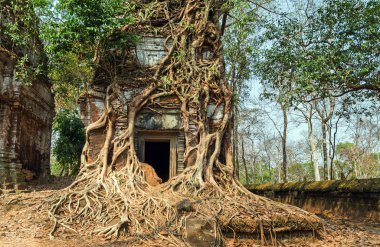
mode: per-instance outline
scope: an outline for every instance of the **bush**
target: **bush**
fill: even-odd
[[[60,110],[55,117],[53,124],[53,149],[52,166],[51,164],[52,175],[66,175],[73,176],[77,174],[79,170],[80,166],[80,158],[81,154],[85,141],[85,129],[77,111],[67,110]]]

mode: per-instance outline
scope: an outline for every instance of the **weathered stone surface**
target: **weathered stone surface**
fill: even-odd
[[[181,201],[176,204],[176,208],[178,212],[179,213],[190,212],[194,211],[194,209],[193,205],[190,201],[189,199],[185,199]]]
[[[84,124],[86,126],[100,118],[100,117],[104,111],[104,101],[105,93],[101,91],[95,90],[89,90],[89,91],[79,97],[78,102],[79,107],[81,115],[82,121]]]
[[[153,113],[143,112],[137,116],[136,123],[135,122],[136,127],[143,129],[154,130],[161,130],[159,129],[171,130],[180,129],[181,125],[181,119],[178,112],[173,114],[174,113],[167,113],[161,114]]]
[[[146,35],[142,37],[140,41],[136,46],[136,50],[137,60],[140,65],[145,66],[150,66],[159,63],[160,60],[166,55],[166,51],[164,45],[164,39],[163,37],[151,35],[151,36]]]
[[[195,153],[191,154],[184,160],[186,148],[186,142],[182,124],[181,109],[181,103],[179,99],[176,95],[169,95],[154,99],[154,102],[148,102],[138,113],[135,120],[135,149],[140,161],[144,161],[145,154],[143,151],[145,143],[139,141],[144,134],[149,135],[162,136],[166,141],[171,138],[175,138],[174,143],[171,147],[170,155],[176,159],[174,168],[170,168],[171,176],[181,173],[187,166],[194,164]],[[162,36],[147,33],[149,34],[141,34],[141,38],[135,47],[131,47],[122,58],[123,63],[118,72],[117,81],[118,88],[120,89],[120,95],[110,102],[112,108],[125,112],[125,114],[116,119],[114,136],[121,134],[128,127],[128,104],[150,83],[145,80],[152,76],[153,68],[167,53]],[[96,72],[94,81],[88,90],[82,94],[78,101],[81,115],[83,122],[87,126],[99,119],[104,111],[105,103],[105,94],[107,86],[112,82],[107,79],[107,75],[102,75],[102,70]],[[105,135],[105,129],[101,128],[90,133],[89,140],[89,150],[87,157],[89,162],[94,160],[102,147]],[[209,119],[210,129],[217,128],[223,116],[224,104],[211,103],[208,107],[207,112],[207,116]],[[198,126],[197,115],[199,110],[189,104],[189,129],[191,133],[191,145],[197,143],[198,135]],[[209,59],[214,55],[206,49],[203,52],[203,59]],[[167,47],[171,46],[170,41],[168,41]],[[158,92],[152,92],[153,95]]]
[[[179,110],[178,99],[172,97],[169,97],[161,99],[160,103],[165,106],[171,107],[173,109],[163,109],[155,107],[153,111],[145,108],[137,115],[135,123],[136,131],[135,141],[137,154],[142,147],[140,147],[138,141],[139,131],[172,131],[176,133],[176,149],[177,155],[176,174],[181,172],[185,169],[183,162],[184,144],[185,142],[183,133],[181,129],[182,123]],[[104,110],[104,93],[99,88],[96,90],[90,90],[81,96],[78,101],[82,121],[87,126],[99,119]],[[87,154],[87,159],[90,162],[95,160],[104,143],[105,133],[104,127],[91,132],[89,139],[89,150]],[[142,90],[138,88],[126,89],[123,92],[124,97],[123,102],[129,102]],[[128,123],[127,118],[120,118],[115,124],[116,128],[115,135],[119,134],[124,130]],[[114,101],[113,105],[122,105],[121,102]],[[124,109],[126,113],[129,109]]]
[[[45,77],[41,77],[37,80],[32,82],[30,86],[26,86],[16,79],[16,74],[14,60],[5,52],[0,51],[0,189],[9,190],[13,189],[20,190],[24,189],[26,185],[25,180],[25,175],[22,169],[27,170],[33,173],[38,177],[42,179],[47,178],[50,173],[50,162],[51,126],[54,113],[54,102],[50,84]]]
[[[213,104],[210,104],[207,109],[207,117],[209,117],[213,119],[214,121],[221,120],[223,116],[223,105],[219,105],[217,106]]]
[[[277,201],[294,205],[316,214],[323,214],[327,216],[357,220],[371,220],[378,221],[380,218],[380,177],[373,179],[361,179],[341,181],[337,180],[310,182],[296,182],[273,184],[269,183],[257,185],[251,185],[247,187],[253,193],[264,196]]]
[[[215,235],[214,228],[210,222],[209,220],[200,218],[198,217],[194,217],[186,220],[186,239],[191,246],[196,247],[207,247],[214,246],[215,240]]]

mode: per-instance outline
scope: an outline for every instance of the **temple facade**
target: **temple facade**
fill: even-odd
[[[27,182],[33,179],[46,179],[50,174],[50,154],[52,123],[54,115],[54,99],[51,90],[51,85],[46,77],[40,76],[28,85],[23,84],[16,78],[15,60],[10,52],[5,49],[1,49],[0,52],[0,190],[21,190],[25,189]]]
[[[154,168],[157,174],[164,182],[182,172],[188,164],[192,163],[191,156],[186,163],[184,160],[185,140],[180,110],[181,106],[179,99],[175,96],[166,96],[161,98],[159,102],[149,103],[140,110],[136,118],[134,140],[136,152],[140,161],[148,164]],[[147,85],[141,78],[146,78],[146,74],[150,74],[150,69],[156,65],[166,54],[163,36],[153,35],[143,35],[135,46],[130,48],[126,53],[128,58],[123,66],[123,70],[120,71],[118,84],[122,92],[123,98],[116,100],[126,109],[122,109],[126,114],[128,111],[127,107],[133,98],[139,94]],[[82,94],[78,101],[81,115],[83,123],[87,126],[99,119],[104,111],[105,103],[105,94],[108,83],[106,83],[104,77],[100,76],[95,78],[89,90]],[[98,130],[92,131],[89,137],[89,146],[88,159],[90,162],[95,160],[104,143],[105,133],[105,129],[103,128]],[[215,124],[223,117],[223,104],[217,107],[211,104],[208,109],[208,117],[212,118]],[[117,136],[127,127],[128,122],[127,118],[119,118],[116,124],[116,132],[113,136]],[[194,120],[193,125],[190,121],[190,129],[193,129],[194,141],[197,137],[197,126]],[[209,53],[205,52],[204,59],[207,59]],[[192,113],[196,119],[196,109]]]

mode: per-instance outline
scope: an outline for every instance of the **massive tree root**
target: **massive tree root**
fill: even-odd
[[[78,176],[73,184],[52,198],[49,216],[55,223],[51,236],[60,228],[84,234],[98,234],[106,238],[116,238],[123,235],[136,244],[153,242],[160,240],[172,246],[187,246],[188,222],[194,219],[206,221],[212,228],[214,246],[223,246],[223,232],[258,233],[264,243],[269,235],[273,241],[277,232],[294,230],[313,231],[321,228],[321,221],[316,217],[298,208],[278,203],[250,193],[237,180],[233,173],[233,165],[229,156],[229,139],[228,135],[232,94],[228,85],[224,80],[224,72],[218,23],[220,7],[219,1],[199,1],[189,0],[184,2],[180,1],[153,1],[136,7],[139,12],[151,10],[150,14],[136,15],[137,24],[132,27],[126,26],[122,30],[148,30],[146,18],[157,19],[161,16],[168,20],[166,24],[160,27],[167,36],[166,40],[167,54],[158,65],[154,66],[154,74],[148,78],[150,82],[128,105],[126,113],[119,82],[115,79],[106,89],[105,109],[101,117],[87,127],[87,139],[82,158],[82,167]],[[185,151],[184,158],[187,168],[179,175],[159,186],[153,187],[146,182],[134,145],[134,132],[136,116],[142,108],[151,105],[159,105],[159,99],[168,96],[175,96],[181,106],[182,126],[185,136]],[[90,162],[87,156],[91,132],[101,129],[105,131],[104,144],[96,158]],[[210,104],[223,108],[223,115],[217,122],[213,121],[214,112],[210,114],[208,110]],[[122,118],[128,118],[128,124],[122,133],[115,131],[115,125]],[[201,54],[206,46],[212,54],[212,59],[204,59]]]

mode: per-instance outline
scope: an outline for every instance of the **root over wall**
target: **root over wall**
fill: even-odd
[[[223,13],[221,9],[222,1],[181,1],[153,1],[135,2],[136,6],[130,14],[134,15],[135,23],[122,28],[119,32],[156,33],[164,37],[165,54],[158,63],[147,67],[136,67],[132,70],[128,70],[132,56],[127,49],[96,51],[103,56],[93,59],[99,62],[100,70],[95,73],[94,84],[104,87],[104,109],[99,118],[89,124],[86,130],[87,139],[83,152],[80,172],[73,184],[50,199],[51,207],[49,215],[55,224],[51,232],[51,238],[62,229],[87,234],[98,234],[106,238],[127,237],[134,243],[156,244],[160,241],[170,246],[185,246],[191,243],[195,246],[194,234],[189,230],[197,226],[206,226],[210,228],[208,242],[208,246],[224,246],[224,232],[259,232],[263,242],[268,236],[274,241],[276,234],[282,231],[316,231],[322,228],[321,220],[314,215],[295,207],[283,204],[252,194],[239,183],[234,174],[234,165],[231,158],[230,126],[232,99],[232,92],[225,77],[219,18]],[[186,168],[179,174],[160,186],[153,187],[145,181],[140,161],[136,153],[135,142],[136,117],[145,108],[165,107],[160,100],[174,96],[178,105],[182,121],[181,126],[184,135],[185,143],[183,162]],[[97,131],[103,132],[101,148],[96,152],[92,152],[92,133]],[[130,101],[126,102],[123,91],[124,87],[143,87]],[[208,114],[209,104],[223,108],[221,119],[216,123],[212,121],[214,113]],[[115,61],[122,61],[115,69]],[[121,129],[116,127],[124,123]],[[208,55],[204,56],[206,50]]]

